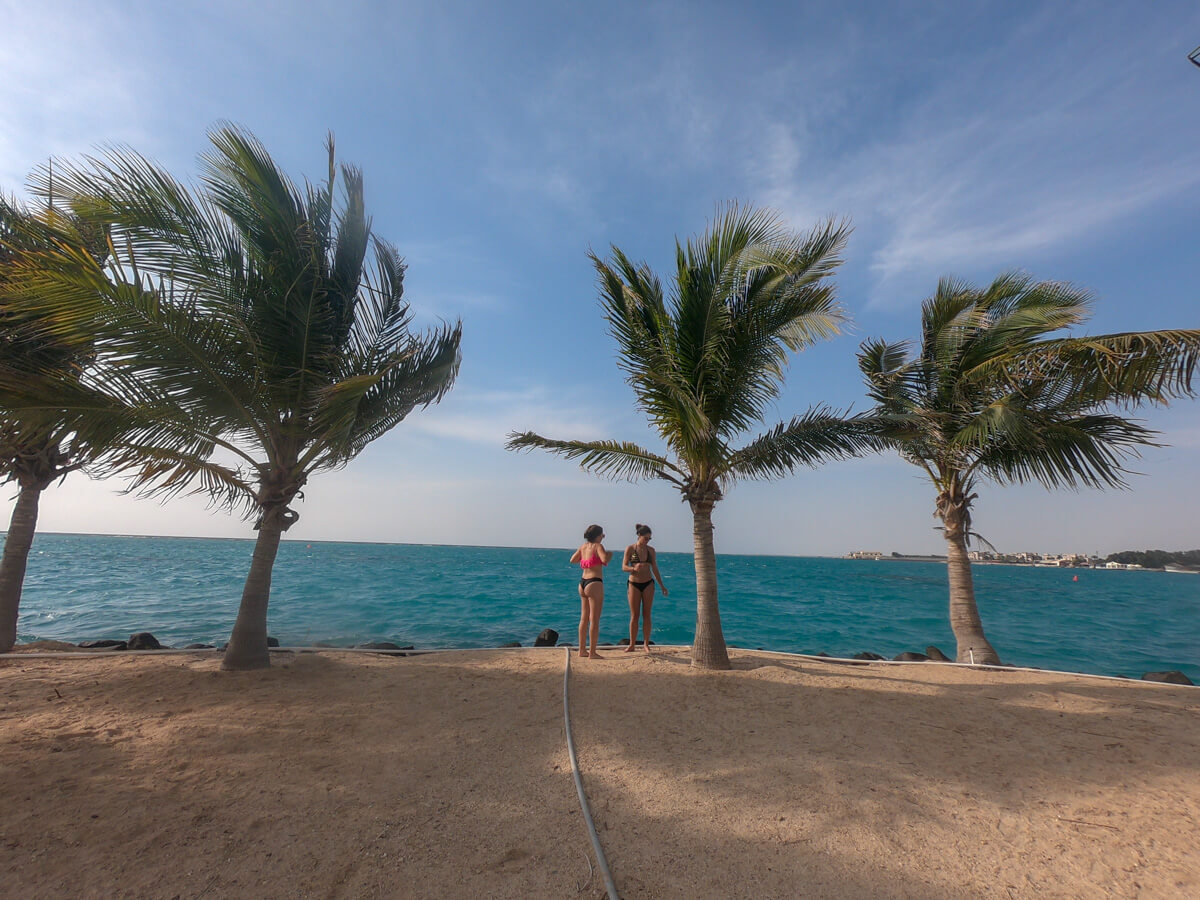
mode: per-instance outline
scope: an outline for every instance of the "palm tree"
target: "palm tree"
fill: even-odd
[[[935,511],[947,542],[951,624],[957,641],[957,661],[997,665],[999,657],[985,636],[976,604],[967,547],[972,534],[971,510],[979,483],[988,480],[1001,484],[1036,482],[1048,487],[1125,487],[1125,462],[1137,456],[1140,446],[1154,446],[1155,432],[1109,410],[1192,395],[1191,379],[1200,355],[1200,331],[1160,331],[1085,337],[1047,337],[1054,332],[1081,324],[1091,315],[1092,295],[1067,283],[1037,282],[1025,274],[1007,272],[982,289],[949,279],[941,280],[935,295],[923,303],[920,347],[915,353],[907,342],[866,341],[860,348],[859,363],[880,420],[881,433],[908,461],[924,470],[937,492]]]
[[[619,362],[642,410],[670,450],[667,457],[628,442],[555,440],[532,433],[510,434],[509,449],[540,448],[580,462],[582,467],[599,475],[633,480],[659,478],[673,484],[692,508],[698,613],[691,662],[701,668],[730,668],[720,622],[712,518],[714,506],[737,478],[768,479],[788,474],[797,466],[852,455],[873,446],[869,426],[861,419],[840,417],[827,408],[815,408],[769,430],[737,449],[730,444],[761,422],[770,402],[779,395],[789,354],[837,333],[846,317],[835,301],[831,277],[849,232],[845,225],[829,222],[804,235],[791,232],[774,212],[732,205],[720,211],[704,236],[676,246],[676,270],[668,299],[657,276],[644,264],[635,264],[615,246],[609,262],[590,254],[598,276],[601,303],[618,346]]]
[[[71,252],[44,259],[25,287],[63,328],[91,327],[98,333],[97,352],[110,391],[169,402],[184,413],[170,427],[186,427],[212,454],[143,447],[135,480],[149,493],[207,492],[218,505],[242,509],[255,520],[256,544],[223,668],[245,669],[269,666],[266,620],[273,566],[282,536],[299,518],[292,505],[313,473],[342,466],[418,407],[438,402],[452,386],[460,361],[461,324],[445,325],[428,334],[414,334],[403,292],[405,265],[393,246],[374,236],[364,208],[362,174],[354,167],[340,166],[342,202],[334,200],[339,171],[330,138],[327,179],[319,185],[294,186],[253,135],[228,126],[210,133],[213,149],[201,157],[201,187],[194,193],[153,163],[126,149],[56,172],[56,190],[68,192],[74,205],[109,230],[111,255],[105,267]]]
[[[129,408],[85,384],[82,374],[94,355],[93,336],[88,330],[61,330],[55,335],[48,334],[40,317],[24,314],[16,297],[19,274],[40,249],[65,244],[99,262],[107,255],[103,233],[86,227],[68,211],[48,203],[45,209],[29,210],[14,201],[0,200],[0,380],[6,386],[0,397],[0,483],[15,483],[17,495],[0,562],[0,652],[10,652],[16,640],[18,615],[28,556],[35,533],[41,495],[51,484],[83,468],[96,474],[112,472],[137,434],[135,418]]]

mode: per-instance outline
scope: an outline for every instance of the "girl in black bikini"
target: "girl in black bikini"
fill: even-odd
[[[648,525],[636,524],[637,541],[626,548],[624,556],[622,569],[629,573],[628,596],[630,611],[630,634],[629,643],[624,652],[631,652],[637,647],[638,621],[640,612],[643,626],[642,636],[645,650],[650,651],[651,611],[654,594],[654,581],[658,582],[664,597],[669,595],[663,583],[657,564],[656,550],[648,545],[652,535]]]
[[[581,600],[581,617],[579,627],[579,655],[594,658],[601,658],[597,651],[599,623],[604,597],[603,584],[603,568],[611,561],[613,554],[603,547],[604,531],[599,525],[590,525],[584,533],[585,543],[578,548],[570,559],[571,564],[579,564],[582,569],[582,576],[578,586]],[[587,647],[589,633],[591,641],[590,654]]]

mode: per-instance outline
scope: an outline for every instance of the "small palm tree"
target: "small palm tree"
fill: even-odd
[[[103,233],[85,227],[70,212],[48,203],[44,209],[29,210],[14,201],[0,200],[0,382],[5,386],[0,392],[0,482],[16,484],[17,495],[0,562],[0,653],[13,648],[28,556],[36,529],[41,494],[53,483],[80,469],[104,475],[118,468],[130,441],[136,438],[135,416],[122,404],[85,384],[83,374],[94,355],[93,335],[87,330],[62,330],[50,335],[42,318],[24,313],[17,297],[20,274],[38,252],[52,246],[68,246],[98,262],[107,255]]]
[[[292,505],[314,472],[343,466],[417,407],[437,402],[452,386],[460,361],[461,324],[447,325],[427,335],[413,334],[403,292],[405,265],[393,246],[373,236],[364,206],[362,173],[341,165],[342,204],[334,199],[339,173],[330,139],[326,182],[295,187],[251,134],[228,126],[209,135],[214,149],[202,157],[201,190],[193,193],[156,165],[127,150],[56,173],[56,189],[70,193],[73,203],[112,234],[106,267],[67,251],[43,260],[25,287],[63,328],[91,327],[97,334],[97,359],[107,390],[156,403],[167,400],[181,412],[168,427],[189,429],[197,443],[188,453],[161,447],[141,447],[136,482],[149,493],[208,492],[218,504],[242,508],[256,521],[257,541],[223,668],[243,669],[269,666],[266,621],[273,565],[282,535],[299,518]]]
[[[830,222],[804,236],[790,231],[775,213],[732,205],[720,211],[704,236],[676,246],[676,269],[669,299],[655,273],[614,247],[610,262],[590,255],[599,277],[600,300],[618,345],[619,365],[626,373],[638,403],[668,447],[670,458],[627,442],[555,440],[532,433],[510,434],[509,449],[540,448],[580,462],[582,467],[599,475],[635,480],[658,477],[672,484],[689,504],[693,515],[694,560],[697,584],[697,617],[691,663],[702,668],[730,668],[720,621],[712,521],[713,508],[737,478],[766,479],[786,475],[797,466],[855,454],[874,446],[869,426],[863,419],[842,417],[820,407],[778,425],[737,449],[730,444],[762,421],[769,403],[779,395],[789,354],[837,333],[845,321],[829,277],[839,264],[849,228]]]
[[[996,665],[1000,659],[985,635],[976,604],[967,547],[972,533],[971,510],[979,483],[988,479],[999,484],[1037,482],[1047,487],[1124,487],[1125,463],[1144,446],[1154,446],[1155,433],[1136,422],[1110,412],[1111,408],[1192,395],[1191,379],[1200,355],[1200,331],[1161,331],[1086,337],[1047,337],[1054,332],[1081,324],[1091,315],[1091,294],[1067,284],[1035,281],[1023,274],[1008,272],[983,289],[945,278],[923,306],[921,346],[915,353],[907,342],[866,341],[858,359],[881,423],[881,432],[905,459],[924,470],[937,492],[935,511],[947,542],[951,624],[957,641],[957,661]]]

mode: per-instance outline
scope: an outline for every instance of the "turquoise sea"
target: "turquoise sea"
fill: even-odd
[[[578,620],[578,568],[568,565],[570,550],[284,541],[280,549],[273,584],[268,630],[286,646],[325,642],[345,644],[381,639],[424,648],[496,646],[513,640],[529,645],[541,628],[555,628],[564,642],[574,642]],[[165,645],[227,640],[254,545],[250,540],[39,534],[30,557],[19,625],[19,640],[125,638],[135,631],[151,631]],[[1137,571],[1065,570],[985,565],[975,567],[978,603],[990,638],[1006,662],[1063,670],[1137,676],[1150,670],[1179,669],[1200,683],[1200,575]],[[721,555],[718,560],[721,611],[727,641],[734,646],[845,656],[867,649],[888,656],[934,644],[953,656],[944,564],[911,561]],[[696,611],[691,554],[661,553],[659,564],[671,596],[655,598],[653,638],[660,643],[690,643]],[[621,572],[610,570],[601,639],[614,641],[627,635],[628,614]]]

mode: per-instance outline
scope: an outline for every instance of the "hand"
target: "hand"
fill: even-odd
[[[665,597],[669,596],[669,593],[665,586],[660,585],[663,596]]]

